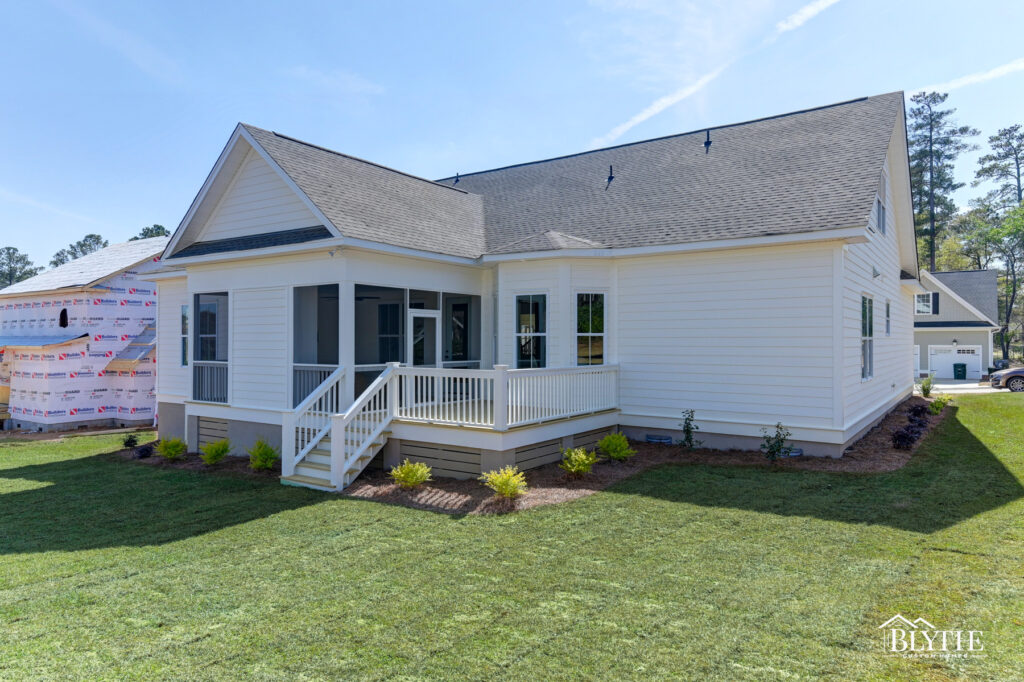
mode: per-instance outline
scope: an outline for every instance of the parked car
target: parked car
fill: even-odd
[[[1013,392],[1024,392],[1024,367],[1009,369],[996,372],[991,375],[991,386],[995,388],[1006,388]]]

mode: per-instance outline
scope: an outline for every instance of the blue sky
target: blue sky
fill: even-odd
[[[434,178],[791,111],[871,94],[949,84],[959,119],[988,133],[1024,119],[1024,48],[1019,39],[1024,2],[974,2],[969,10],[954,0],[909,3],[886,0],[729,0],[713,3],[654,0],[595,0],[591,2],[332,2],[246,3],[190,2],[0,1],[0,59],[4,73],[0,109],[0,245],[15,245],[43,265],[57,249],[91,231],[121,242],[149,223],[176,227],[238,120],[244,121],[420,175]],[[959,163],[960,178],[971,179],[977,153]],[[968,188],[959,195],[960,202],[983,190]],[[930,48],[922,38],[931,34],[939,46]]]

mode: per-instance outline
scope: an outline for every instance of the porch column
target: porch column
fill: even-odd
[[[355,398],[354,387],[355,341],[355,311],[354,290],[355,284],[351,281],[339,282],[339,365],[345,368],[345,378],[340,398],[342,411],[347,410]]]
[[[497,431],[508,431],[508,365],[494,365],[495,374],[493,396],[493,417],[494,429]]]

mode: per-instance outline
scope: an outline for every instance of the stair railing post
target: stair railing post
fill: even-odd
[[[386,389],[387,390],[388,410],[387,417],[388,421],[395,419],[398,415],[399,401],[399,380],[398,369],[400,366],[400,362],[390,362],[386,365],[391,372]]]
[[[293,475],[295,468],[296,440],[297,436],[295,427],[296,423],[296,416],[294,410],[283,413],[281,434],[282,438],[282,456],[281,460],[282,472],[282,476],[288,477]]]
[[[493,417],[494,429],[497,431],[506,431],[508,428],[508,383],[509,375],[508,373],[509,365],[494,365],[495,372],[493,396]]]
[[[331,417],[331,463],[330,476],[331,486],[336,489],[340,489],[343,485],[346,462],[346,448],[345,419],[343,415],[338,414]]]

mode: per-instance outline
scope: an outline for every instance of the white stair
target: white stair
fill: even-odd
[[[387,441],[390,432],[384,432],[375,438],[363,454],[358,457],[356,463],[348,468],[343,477],[343,484],[341,488],[334,488],[331,484],[331,441],[328,435],[300,461],[296,464],[294,475],[282,478],[282,483],[310,487],[321,490],[336,491],[351,484],[383,447]],[[352,445],[360,444],[350,441]]]

